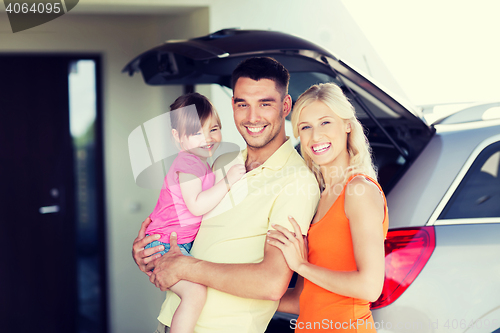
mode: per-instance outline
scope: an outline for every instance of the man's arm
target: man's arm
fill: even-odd
[[[171,250],[157,261],[154,272],[150,277],[150,281],[163,291],[180,280],[186,280],[204,285],[240,297],[270,300],[279,300],[286,291],[292,275],[280,250],[267,244],[267,238],[264,250],[264,259],[259,263],[237,264],[224,264],[205,261],[182,255],[178,249],[176,235],[170,235]]]
[[[304,279],[302,276],[298,275],[296,283],[294,288],[289,288],[280,300],[280,302],[277,311],[295,314],[299,314],[300,310],[299,301],[301,293],[303,289],[304,283]]]

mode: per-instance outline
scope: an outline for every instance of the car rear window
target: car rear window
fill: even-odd
[[[500,217],[500,142],[495,142],[487,147],[479,154],[441,214],[438,219],[484,218],[493,218]]]

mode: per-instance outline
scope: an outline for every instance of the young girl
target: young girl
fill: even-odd
[[[171,166],[165,178],[157,204],[150,216],[152,221],[146,230],[146,234],[161,234],[160,240],[147,244],[146,248],[163,245],[165,249],[160,253],[164,255],[170,248],[169,240],[170,234],[175,231],[177,235],[178,244],[182,253],[188,255],[201,223],[202,215],[212,210],[222,199],[233,184],[241,178],[246,171],[244,165],[240,164],[234,166],[229,169],[225,178],[214,185],[215,177],[206,159],[212,156],[221,141],[221,123],[216,111],[206,97],[197,93],[191,93],[180,97],[170,106],[172,134],[180,150],[178,155]],[[193,332],[195,325],[204,305],[206,297],[206,287],[198,284],[183,280],[169,288],[181,298],[181,302],[174,315],[171,325],[171,333],[188,332]]]

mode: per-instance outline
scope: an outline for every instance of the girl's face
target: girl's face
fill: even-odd
[[[207,158],[212,156],[215,151],[218,147],[222,139],[220,128],[215,117],[210,116],[205,122],[200,130],[196,133],[192,135],[186,136],[181,137],[179,141],[182,150],[187,151],[205,160]]]
[[[332,111],[327,105],[322,102],[317,100],[302,109],[298,122],[298,130],[301,144],[307,154],[318,166],[341,165],[346,161],[339,161],[339,159],[348,159],[347,144],[347,135],[351,130],[351,126]]]

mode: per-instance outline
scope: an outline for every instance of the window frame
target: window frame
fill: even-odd
[[[426,225],[448,225],[467,224],[500,223],[500,217],[489,217],[446,219],[439,219],[439,217],[462,182],[472,166],[482,152],[487,148],[493,144],[500,143],[500,134],[489,137],[484,140],[476,147],[462,167],[429,219]]]

